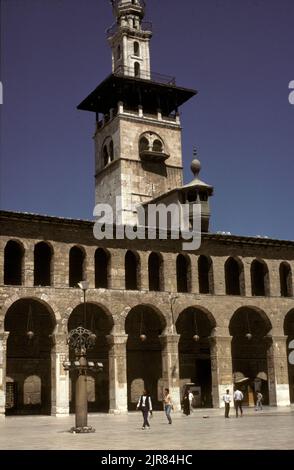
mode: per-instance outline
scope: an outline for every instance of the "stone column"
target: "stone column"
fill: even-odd
[[[54,336],[55,343],[51,352],[51,415],[56,416],[69,415],[69,373],[63,369],[63,362],[68,359],[68,346],[66,343],[66,338],[65,334],[59,334]]]
[[[273,297],[280,297],[281,295],[280,283],[279,264],[280,264],[278,260],[266,260],[267,266],[268,266],[269,276],[269,286],[270,296]]]
[[[54,266],[53,270],[54,280],[53,285],[56,287],[68,287],[69,283],[69,247],[62,243],[54,243]]]
[[[126,250],[120,249],[109,249],[110,255],[110,270],[109,289],[116,289],[125,290],[125,258]]]
[[[126,346],[128,335],[122,334],[118,335],[109,335],[109,342],[110,347],[109,354],[109,389],[110,407],[109,412],[115,414],[122,414],[127,413],[128,409],[127,386],[127,367]]]
[[[172,292],[177,292],[177,285],[176,264],[176,257],[177,255],[173,253],[162,253],[163,259],[163,269],[164,283],[165,291]]]
[[[28,243],[28,245],[25,251],[24,260],[24,285],[28,287],[30,287],[34,286],[34,243]]]
[[[0,417],[5,415],[6,393],[6,354],[7,342],[9,334],[9,332],[3,332],[1,333],[0,334]]]
[[[199,294],[199,285],[198,266],[198,256],[194,255],[195,254],[190,254],[191,265],[190,280],[190,288],[191,288],[190,292],[192,293]]]
[[[175,412],[181,410],[180,383],[179,368],[179,359],[178,346],[180,338],[180,335],[176,334],[160,335],[160,339],[162,347],[162,374],[163,384],[164,388],[169,388],[172,398]]]
[[[149,291],[149,278],[148,261],[150,253],[151,252],[139,252],[140,260],[140,269],[139,286],[140,290],[147,291]]]
[[[84,276],[87,280],[89,284],[89,288],[91,289],[95,288],[95,254],[97,247],[93,246],[95,247],[86,247],[86,260],[85,271]]]
[[[245,296],[249,297],[252,296],[251,274],[251,264],[253,260],[253,258],[244,258],[243,262],[244,264],[244,276],[245,292]]]
[[[232,363],[231,348],[231,343],[232,337],[228,336],[215,336],[210,338],[211,371],[212,375],[212,395],[213,407],[217,408],[225,406],[222,398],[228,388],[232,394],[233,392]]]
[[[217,295],[224,295],[226,294],[225,283],[225,275],[224,268],[226,257],[214,257],[212,258],[213,266],[213,274],[214,290],[214,294]]]
[[[287,345],[287,336],[274,336],[268,338],[267,358],[268,372],[269,402],[270,405],[275,406],[289,406],[290,404],[289,386],[288,379],[288,368]]]

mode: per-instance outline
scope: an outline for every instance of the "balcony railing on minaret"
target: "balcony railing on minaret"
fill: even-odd
[[[130,67],[121,65],[114,69],[116,70],[112,73],[117,76],[121,76],[132,77],[137,79],[150,80],[154,82],[159,83],[171,85],[175,86],[176,84],[176,78],[172,76],[165,75],[153,72],[142,70],[140,68],[140,70],[137,75],[135,75],[135,71],[133,67]]]
[[[127,24],[123,25],[122,24],[114,23],[111,27],[106,30],[107,39],[109,39],[113,37],[120,29],[121,31],[128,30],[133,30],[137,32],[139,31],[144,32],[152,33],[153,29],[153,24],[150,22],[144,21],[140,23],[140,27],[139,29],[131,27],[131,26]]]

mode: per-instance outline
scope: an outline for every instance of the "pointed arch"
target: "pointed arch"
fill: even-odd
[[[6,244],[4,251],[4,285],[22,285],[24,280],[24,258],[25,250],[23,245],[21,242],[14,240],[9,240]]]
[[[95,288],[103,288],[107,289],[109,286],[109,281],[110,261],[110,255],[108,251],[104,249],[100,248],[98,248],[95,252]]]
[[[213,294],[214,290],[213,269],[213,263],[211,258],[207,256],[203,255],[200,255],[198,259],[198,273],[199,289],[199,293],[204,294]]]
[[[280,288],[281,296],[284,297],[292,297],[293,295],[293,285],[292,272],[290,264],[286,262],[282,262],[280,265],[279,269],[280,279]]]
[[[78,246],[74,246],[70,249],[69,256],[69,287],[77,287],[77,283],[85,279],[85,263],[86,257],[84,249]]]
[[[226,295],[245,295],[244,271],[243,264],[239,258],[230,257],[226,260],[225,267],[225,271]]]
[[[251,263],[251,272],[252,294],[254,296],[270,296],[269,275],[268,267],[264,260],[256,259]]]
[[[140,258],[138,254],[138,253],[128,250],[125,256],[125,288],[128,290],[139,290],[140,288]]]
[[[53,277],[52,273],[53,269],[53,250],[51,246],[46,242],[43,241],[36,244],[34,248],[34,286],[51,286],[52,284]]]
[[[149,286],[149,290],[152,291],[162,291],[163,289],[163,260],[161,254],[153,252],[149,255],[148,260],[148,268]]]
[[[183,293],[185,293],[190,292],[191,282],[191,264],[190,257],[187,255],[180,254],[177,256],[176,263],[177,286],[177,291]]]

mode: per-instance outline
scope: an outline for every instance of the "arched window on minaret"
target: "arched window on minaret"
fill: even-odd
[[[138,42],[136,40],[134,43],[134,55],[136,56],[140,56],[140,46]]]
[[[163,152],[163,146],[162,142],[158,139],[156,139],[155,141],[154,139],[153,145],[153,149],[152,147],[153,152],[157,152],[159,153]]]
[[[135,77],[140,77],[140,64],[137,62],[135,62],[134,67],[134,73]]]
[[[104,145],[103,150],[103,161],[105,167],[108,164],[109,160],[108,150],[106,145]]]
[[[113,161],[114,159],[114,152],[113,141],[111,140],[109,144],[109,153],[110,161]]]
[[[146,137],[142,137],[139,142],[139,151],[140,153],[146,151],[150,150],[149,149],[149,142],[147,138]]]
[[[118,45],[117,50],[117,60],[120,60],[121,58],[121,47],[122,46]]]

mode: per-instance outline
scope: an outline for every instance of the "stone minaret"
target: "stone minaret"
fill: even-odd
[[[112,51],[112,71],[115,73],[123,73],[124,75],[150,79],[150,40],[152,36],[152,24],[142,22],[145,14],[145,6],[143,1],[137,0],[132,1],[126,0],[120,0],[118,1],[113,1],[113,11],[116,18],[116,22],[114,26],[108,30],[108,36]]]
[[[152,34],[152,24],[142,22],[145,12],[145,4],[143,0],[113,0],[112,4],[116,22],[107,32],[109,42],[112,49],[112,72],[77,108],[94,112],[96,116],[95,149],[95,203],[109,203],[115,209],[117,196],[121,196],[122,204],[123,224],[137,224],[136,207],[174,188],[182,185],[182,163],[181,130],[178,107],[195,95],[195,91],[176,86],[174,78],[152,73],[150,69],[149,45]]]

